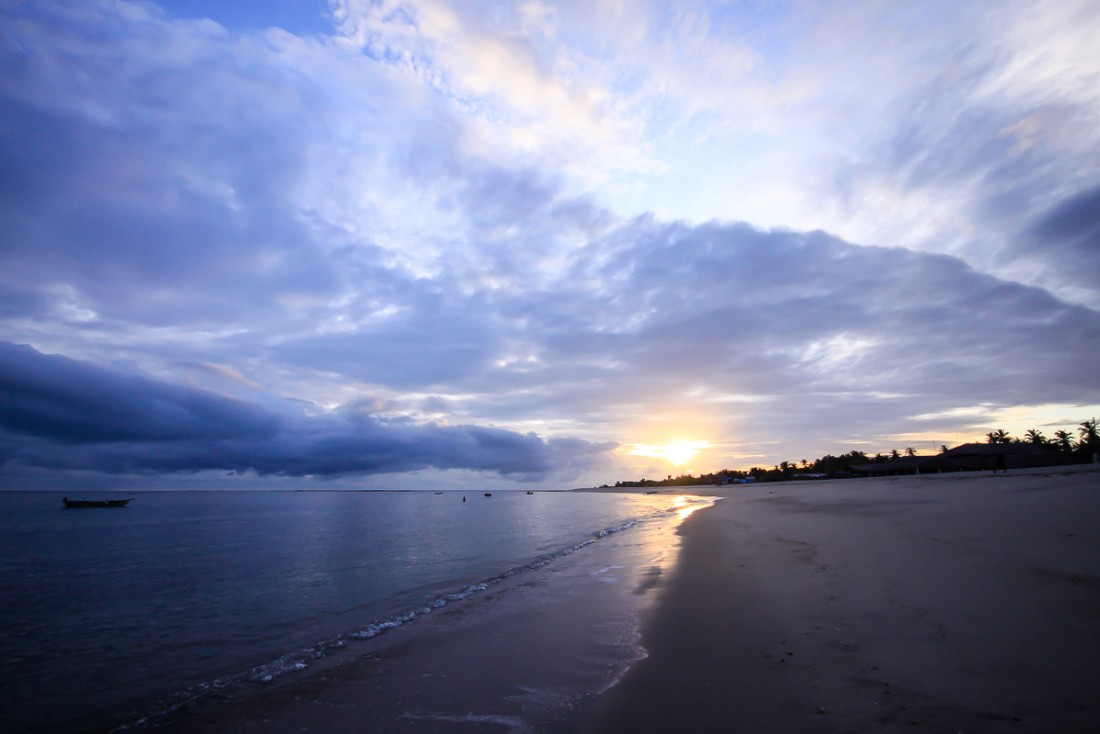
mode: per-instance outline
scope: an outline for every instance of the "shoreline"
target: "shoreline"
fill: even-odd
[[[618,534],[623,546],[597,544],[554,565],[378,638],[351,659],[317,667],[309,676],[201,705],[162,729],[193,732],[522,732],[604,734],[675,731],[878,732],[1067,732],[1100,730],[1100,707],[1092,701],[1100,661],[1100,471],[1057,471],[972,473],[711,487],[663,487],[661,493],[721,498],[706,510],[669,518],[659,536]],[[581,679],[607,682],[577,697]]]
[[[590,710],[582,731],[591,734],[656,731],[864,731],[1067,732],[1100,730],[1100,707],[1094,701],[1095,681],[1100,679],[1100,472],[1057,468],[993,476],[973,473],[768,484],[715,489],[725,499],[683,523],[680,563],[642,624],[642,643],[649,654]]]
[[[569,551],[502,576],[499,582],[370,639],[353,641],[344,652],[309,663],[306,669],[262,683],[233,686],[191,703],[170,714],[130,726],[131,731],[159,730],[216,734],[377,731],[428,732],[573,731],[578,712],[615,683],[627,668],[644,654],[638,646],[638,619],[676,559],[678,518],[712,501],[690,498],[683,503],[662,502],[666,509],[609,531],[603,530]]]

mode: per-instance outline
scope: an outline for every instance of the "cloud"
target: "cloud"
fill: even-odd
[[[26,345],[0,344],[0,457],[2,463],[42,468],[123,473],[168,473],[219,470],[242,474],[331,477],[414,471],[423,468],[476,470],[524,480],[544,479],[551,474],[568,477],[598,461],[614,445],[564,438],[544,440],[532,433],[523,434],[497,428],[465,425],[450,426],[381,419],[352,405],[333,412],[300,412],[287,405],[280,415],[261,407],[201,390],[98,367],[55,355],[44,355]]]
[[[390,0],[380,3],[345,0],[335,3],[334,14],[341,39],[379,62],[404,70],[447,98],[467,114],[476,136],[474,145],[501,149],[528,162],[562,154],[579,168],[593,168],[582,163],[584,157],[598,161],[597,166],[628,169],[645,164],[639,127],[613,97],[609,69],[578,46],[575,25],[563,29],[558,17],[569,10],[538,2],[502,3],[451,3],[434,0]]]
[[[269,63],[276,54],[234,44],[210,24],[191,23],[182,32],[154,16],[112,26],[102,5],[85,9],[83,15],[103,18],[73,18],[77,10],[60,6],[40,9],[41,18],[19,18],[10,32],[19,35],[18,48],[5,48],[4,147],[7,152],[0,163],[0,185],[7,194],[1,214],[9,245],[8,283],[32,280],[70,285],[81,293],[90,312],[106,318],[141,315],[149,323],[164,325],[176,321],[249,319],[287,299],[328,297],[337,278],[307,245],[305,227],[290,204],[304,161],[303,123],[271,123],[302,103],[304,92]],[[189,288],[206,292],[207,299],[177,298]],[[69,58],[52,53],[54,45],[68,49]],[[248,63],[260,54],[268,58],[261,66]],[[124,287],[138,281],[142,289]]]
[[[1100,282],[1100,186],[1067,196],[1036,217],[1019,237],[1014,238],[1010,246],[1012,252],[1022,263],[1042,280],[1058,280],[1073,299],[1088,302],[1093,298],[1096,283]]]
[[[1086,284],[1070,261],[1055,257],[1037,266],[1024,233],[1059,200],[1083,195],[1096,187],[1100,170],[1086,162],[1100,142],[1095,122],[1100,112],[1100,96],[1093,82],[1100,70],[1089,41],[1100,29],[1100,14],[1092,3],[1070,2],[1053,7],[1043,2],[867,6],[865,15],[848,24],[846,15],[823,13],[818,37],[832,40],[808,44],[806,52],[826,74],[831,93],[805,108],[803,118],[816,130],[825,130],[833,151],[815,150],[807,161],[815,168],[798,216],[855,242],[898,246],[958,256],[977,269],[1050,291],[1063,298],[1095,308],[1100,304],[1095,278]],[[831,49],[838,53],[831,59],[820,52]]]
[[[45,357],[29,347],[0,343],[0,359],[4,399],[0,424],[13,433],[48,438],[60,444],[218,440],[234,438],[266,439],[274,436],[275,426],[271,417],[213,395],[159,383],[143,377],[119,374],[86,366],[64,357]]]
[[[618,360],[610,382],[622,386],[627,373],[747,392],[795,396],[801,391],[905,392],[920,400],[934,399],[946,389],[1022,401],[1031,386],[1021,373],[1052,376],[1066,393],[1091,390],[1091,380],[1066,359],[1064,343],[1093,343],[1098,321],[1092,312],[1062,303],[1042,291],[1011,284],[975,272],[955,258],[914,253],[900,248],[860,248],[821,233],[762,232],[743,225],[690,226],[639,220],[624,227],[611,238],[617,254],[574,280],[614,284],[613,289],[573,295],[569,309],[592,314],[586,324],[571,324],[566,334],[548,341],[556,358],[599,356]],[[556,317],[546,317],[548,331]]]

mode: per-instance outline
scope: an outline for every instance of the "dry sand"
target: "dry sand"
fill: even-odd
[[[686,520],[679,566],[643,625],[643,643],[650,653],[589,712],[584,732],[1099,732],[1100,716],[1100,471],[1030,474],[969,474],[751,486],[724,491],[726,499]]]

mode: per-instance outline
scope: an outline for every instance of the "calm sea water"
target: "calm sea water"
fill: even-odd
[[[669,515],[672,497],[611,494],[497,492],[491,497],[450,492],[240,492],[142,493],[125,509],[63,510],[60,493],[0,493],[0,702],[7,730],[68,730],[116,724],[234,682],[269,679],[306,667],[313,659],[422,616],[519,573],[537,569],[610,536]]]

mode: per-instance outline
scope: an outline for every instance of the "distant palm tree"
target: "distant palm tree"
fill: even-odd
[[[1070,452],[1074,449],[1074,444],[1070,433],[1064,430],[1058,430],[1054,432],[1055,442],[1061,451],[1066,452]]]
[[[1011,438],[1004,429],[996,429],[996,430],[986,434],[989,444],[1006,444],[1010,442]]]
[[[1043,445],[1047,443],[1047,440],[1040,430],[1033,429],[1029,429],[1025,434],[1029,442],[1036,445]]]
[[[1100,445],[1100,434],[1098,434],[1098,425],[1096,419],[1094,418],[1081,423],[1078,431],[1081,438],[1078,446],[1087,446],[1089,450],[1095,452]]]
[[[941,453],[945,453],[948,451],[948,447],[946,445],[942,444],[941,443],[940,449]]]
[[[916,456],[916,451],[915,449],[911,447],[907,447],[905,450],[905,455],[909,457],[913,457]]]

